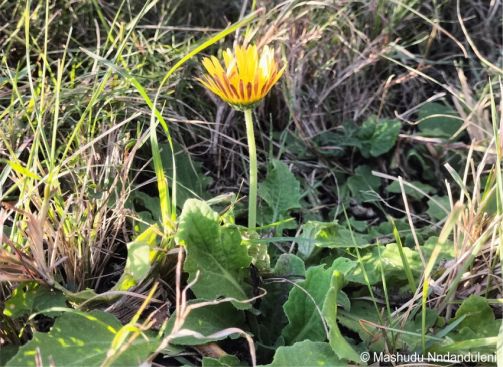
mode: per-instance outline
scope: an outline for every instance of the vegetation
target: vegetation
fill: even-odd
[[[502,126],[502,6],[500,1],[450,0],[307,1],[101,0],[0,0],[0,364],[8,366],[303,366],[392,365],[384,357],[401,357],[396,364],[418,365],[412,357],[437,358],[429,363],[443,366],[442,355],[460,359],[458,365],[495,365],[495,354],[503,364],[502,287],[503,223]],[[222,57],[222,50],[248,44],[274,47],[278,64],[287,66],[282,77],[263,100],[243,115],[201,85],[203,57]],[[257,147],[247,145],[252,133]],[[258,185],[252,183],[257,163]]]

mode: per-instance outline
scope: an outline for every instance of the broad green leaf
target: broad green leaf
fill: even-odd
[[[251,233],[249,236],[251,237],[252,241],[248,239],[244,241],[248,248],[248,254],[252,259],[252,263],[256,266],[259,271],[264,272],[270,272],[270,257],[268,251],[268,247],[266,243],[257,242],[253,240],[258,240],[259,238],[258,233]]]
[[[422,252],[426,259],[430,257],[433,251],[436,246],[441,246],[440,254],[439,252],[438,257],[435,265],[438,266],[442,265],[449,260],[453,259],[455,254],[454,247],[453,243],[448,240],[443,244],[439,244],[439,238],[435,236],[431,236],[425,241],[422,246]],[[443,270],[441,266],[438,270],[441,271]]]
[[[366,158],[373,157],[377,157],[390,151],[395,144],[399,134],[401,126],[400,122],[397,120],[383,119],[378,119],[375,117],[371,117],[366,120],[356,134],[358,141],[361,154]]]
[[[0,348],[0,366],[5,366],[10,359],[16,354],[19,348],[18,346],[9,345],[5,345],[1,347]]]
[[[300,234],[297,240],[297,255],[303,259],[307,259],[314,253],[317,248],[316,241],[322,226],[326,225],[326,223],[314,221],[310,221],[302,225]]]
[[[389,321],[385,320],[381,321],[374,305],[369,301],[363,301],[357,300],[352,303],[350,312],[340,309],[337,316],[338,323],[348,329],[358,334],[360,338],[363,342],[366,350],[377,352],[382,351],[385,346],[384,342],[385,338],[383,330],[372,325],[381,325],[383,322],[395,331],[388,330],[387,334],[389,338],[393,338],[394,346],[398,349],[413,351],[421,344],[421,332],[422,328],[421,321],[421,313],[417,314],[414,318],[407,320],[404,326],[401,326],[401,322],[400,318],[393,319]],[[433,327],[438,317],[437,313],[433,310],[427,309],[427,315],[426,324],[428,328]]]
[[[465,354],[486,355],[486,358],[493,358],[494,361],[494,356],[497,346],[498,338],[496,335],[495,337],[475,338],[471,339],[463,338],[459,341],[453,342],[450,340],[442,344],[438,345],[434,345],[430,350],[430,352],[435,352],[438,354],[445,354],[449,353],[454,354]],[[487,361],[491,361],[490,359],[486,359]]]
[[[357,333],[366,346],[371,351],[382,351],[384,347],[384,339],[381,330],[372,326],[372,324],[381,324],[375,308],[371,302],[357,300],[352,302],[351,311],[339,310],[337,317],[339,324],[350,330]]]
[[[128,254],[123,274],[119,280],[113,288],[115,290],[119,290],[123,291],[127,290],[141,282],[148,274],[151,268],[151,264],[155,257],[157,251],[156,250],[158,233],[158,229],[157,225],[153,225],[143,232],[137,238],[127,245]]]
[[[172,343],[178,345],[201,345],[209,342],[221,340],[228,337],[224,336],[211,338],[207,337],[226,328],[234,327],[239,328],[243,327],[244,319],[244,312],[236,309],[230,303],[226,302],[215,305],[212,305],[196,308],[191,311],[185,320],[182,328],[194,331],[203,335],[205,338],[197,338],[193,336],[186,336],[174,338]],[[176,311],[169,319],[165,333],[165,335],[169,335],[172,331],[176,318]],[[192,304],[197,304],[197,300],[189,303]]]
[[[11,318],[18,318],[22,316],[26,316],[32,313],[45,310],[54,307],[66,307],[66,298],[61,292],[50,289],[33,282],[23,283],[14,289],[10,297],[6,300],[3,314]],[[44,312],[45,315],[52,316],[59,314],[52,312]]]
[[[404,333],[396,332],[396,344],[399,348],[407,350],[418,350],[421,346],[422,320],[422,316],[420,312],[413,318],[409,318],[403,327]],[[438,314],[434,309],[426,308],[426,329],[428,330],[433,327],[436,323],[438,318]],[[403,330],[399,325],[391,325],[394,327]]]
[[[355,170],[355,174],[347,179],[346,183],[351,193],[352,197],[360,201],[368,202],[370,201],[374,201],[378,199],[374,192],[378,192],[381,182],[381,178],[372,175],[372,170],[369,166],[365,165],[359,165]]]
[[[128,208],[134,210],[136,214],[138,214],[142,220],[150,224],[161,223],[161,211],[159,199],[158,197],[153,197],[144,192],[138,190],[134,190],[129,196],[126,204]],[[139,223],[140,227],[142,228],[141,233],[148,228],[144,223]]]
[[[273,221],[283,218],[289,210],[300,208],[300,200],[301,196],[300,187],[300,183],[290,171],[285,163],[274,159],[271,163],[271,167],[264,181],[259,183],[258,194],[267,204],[273,211]]]
[[[455,111],[450,107],[441,103],[435,102],[432,102],[422,105],[418,112],[418,117],[420,121],[418,125],[421,135],[429,137],[451,138],[456,131],[462,126],[463,122],[457,115]]]
[[[311,255],[316,247],[323,248],[350,248],[357,247],[362,248],[372,246],[374,246],[369,243],[371,238],[367,235],[354,231],[351,233],[350,229],[345,225],[335,223],[331,223],[311,221],[303,225],[301,234],[298,240],[298,252],[301,257],[305,259]]]
[[[263,286],[268,293],[261,299],[259,310],[258,323],[259,332],[255,333],[260,336],[260,343],[270,346],[274,346],[280,336],[282,330],[288,321],[282,306],[287,301],[289,292],[293,286],[290,282],[277,282],[265,283]],[[282,254],[278,259],[272,271],[274,278],[285,278],[294,281],[299,277],[305,276],[305,266],[303,261],[295,255],[291,254]]]
[[[314,341],[322,341],[326,340],[327,336],[321,313],[321,309],[330,285],[330,279],[329,270],[325,269],[323,265],[310,267],[306,273],[306,279],[291,290],[287,301],[283,307],[288,319],[289,323],[283,330],[282,334],[287,344],[290,345],[296,342],[308,339]]]
[[[311,267],[307,270],[305,280],[298,283],[298,286],[292,288],[289,295],[288,300],[283,307],[288,319],[289,324],[284,328],[282,334],[287,344],[290,344],[307,339],[314,341],[322,341],[326,340],[327,336],[323,321],[321,312],[327,293],[330,288],[332,274],[335,269],[344,274],[348,274],[355,265],[351,260],[342,257],[335,260],[330,268],[325,269],[323,265]]]
[[[316,342],[308,340],[295,343],[291,346],[282,346],[277,349],[272,362],[266,366],[273,367],[298,367],[315,366],[338,367],[343,367],[348,365],[337,357],[328,343],[324,342]]]
[[[7,363],[7,367],[23,366],[27,367],[36,366],[36,357],[38,349],[44,366],[54,365],[59,366],[76,366],[99,367],[105,359],[115,336],[122,325],[113,315],[100,311],[93,311],[88,313],[72,312],[65,313],[57,319],[54,325],[48,333],[35,332],[32,339],[20,348],[17,354]],[[118,357],[113,364],[115,366],[138,365],[147,358],[150,353],[154,351],[158,343],[154,340],[138,337],[126,351]]]
[[[494,313],[486,298],[476,295],[472,295],[463,301],[463,302],[455,314],[455,320],[465,315],[466,315],[462,322],[458,325],[459,335],[455,332],[450,335],[459,340],[463,339],[464,334],[469,335],[473,338],[491,337],[497,335],[499,331],[499,323],[496,322]]]
[[[431,219],[436,220],[441,220],[446,219],[450,211],[450,202],[448,196],[433,196],[432,199],[429,199],[427,204],[429,208],[425,211]]]
[[[251,258],[248,254],[248,249],[242,244],[240,232],[235,225],[220,225],[218,214],[211,209],[205,202],[189,198],[185,203],[179,221],[179,227],[177,235],[177,240],[186,247],[187,254],[184,265],[184,270],[189,273],[189,282],[193,281],[198,273],[197,282],[193,285],[192,290],[198,299],[213,300],[222,297],[230,297],[243,301],[249,298],[249,292],[250,286],[244,281],[249,272],[248,268],[251,263]],[[246,309],[252,306],[247,303],[232,302],[238,309]]]
[[[305,266],[303,261],[297,256],[293,254],[286,253],[280,255],[277,260],[272,273],[276,276],[281,276],[290,277],[295,276],[300,277],[305,275]]]
[[[463,301],[463,302],[456,312],[453,322],[457,322],[458,319],[462,319],[454,330],[449,333],[447,339],[442,343],[438,343],[431,346],[430,350],[435,352],[442,353],[452,352],[461,353],[473,353],[494,354],[501,324],[501,320],[496,320],[494,313],[486,298],[476,295],[472,295]]]
[[[322,311],[330,331],[328,337],[330,345],[339,358],[359,362],[360,358],[358,354],[350,345],[341,333],[337,322],[338,296],[344,285],[344,277],[341,272],[334,269],[330,285],[323,307]]]
[[[405,159],[403,164],[407,165],[409,171],[411,175],[417,175],[423,179],[428,181],[433,182],[438,179],[438,165],[432,157],[425,146],[420,145],[416,145],[405,151]]]
[[[407,284],[407,278],[405,273],[405,269],[399,249],[396,243],[391,243],[385,246],[381,246],[380,252],[375,245],[372,249],[362,256],[362,263],[368,278],[370,285],[381,284],[381,263],[384,270],[387,283],[392,286],[399,286]],[[420,276],[422,269],[422,263],[418,253],[414,250],[407,247],[402,247],[403,253],[409,265],[413,275],[416,280]],[[346,277],[347,281],[363,284],[367,284],[362,266],[358,264]]]

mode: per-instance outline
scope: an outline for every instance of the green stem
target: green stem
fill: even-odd
[[[249,183],[249,196],[248,227],[250,231],[255,230],[256,226],[256,216],[257,194],[257,159],[254,132],[252,109],[247,109],[244,111],[247,134],[247,139],[248,143],[250,164]]]

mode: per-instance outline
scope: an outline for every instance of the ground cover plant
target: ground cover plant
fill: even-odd
[[[11,366],[277,366],[495,365],[503,363],[502,291],[503,207],[501,87],[502,83],[502,5],[500,1],[452,0],[307,1],[99,0],[0,0],[0,365]]]

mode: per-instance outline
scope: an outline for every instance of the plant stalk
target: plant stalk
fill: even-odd
[[[249,206],[248,215],[248,228],[250,231],[254,231],[256,227],[256,217],[257,195],[257,159],[255,139],[253,122],[252,109],[247,109],[244,111],[247,135],[247,139],[249,151],[250,168],[249,175],[249,193],[248,202]]]

